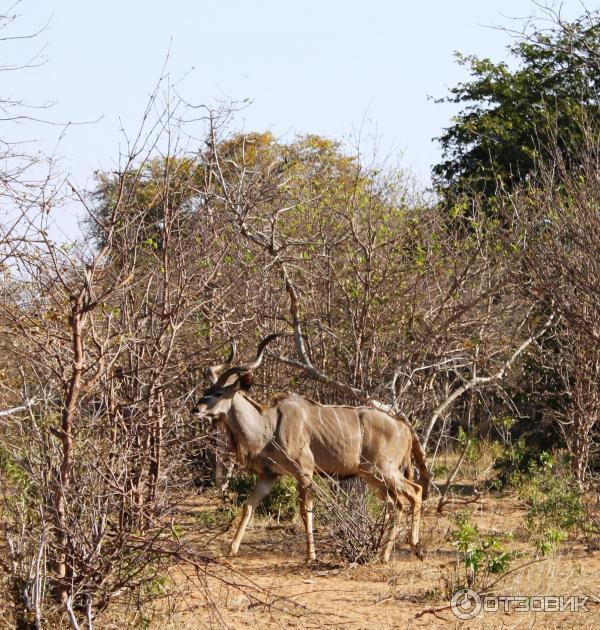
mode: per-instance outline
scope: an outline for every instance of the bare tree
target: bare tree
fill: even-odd
[[[191,376],[202,364],[202,354],[208,349],[207,332],[216,324],[222,298],[233,290],[235,278],[220,276],[222,263],[233,244],[227,240],[224,223],[209,211],[206,172],[194,153],[161,156],[154,153],[160,141],[179,153],[180,122],[170,109],[153,124],[149,115],[161,92],[156,89],[139,135],[130,143],[120,171],[103,181],[100,193],[91,199],[77,190],[74,194],[86,216],[91,238],[82,242],[58,243],[51,239],[53,208],[64,200],[64,191],[38,188],[36,200],[18,194],[11,195],[12,211],[19,220],[5,226],[0,254],[7,263],[0,296],[0,325],[6,372],[0,391],[2,403],[2,466],[5,525],[2,535],[10,554],[3,567],[14,583],[16,616],[25,622],[31,612],[39,624],[55,602],[75,628],[84,616],[89,622],[116,597],[154,579],[163,558],[172,556],[179,544],[170,544],[170,511],[177,502],[172,481],[178,478],[181,491],[188,476],[184,436],[189,436],[187,401],[192,393]]]
[[[550,410],[560,423],[571,458],[574,477],[582,485],[587,482],[589,458],[596,443],[600,410],[598,394],[600,383],[600,356],[599,352],[600,318],[600,218],[597,210],[600,199],[598,150],[593,129],[588,131],[588,144],[578,172],[571,173],[557,150],[552,165],[541,165],[539,175],[530,187],[511,199],[508,209],[514,220],[513,242],[522,250],[522,265],[516,268],[517,280],[524,294],[542,310],[556,314],[556,324],[553,328],[553,338],[545,347],[544,362],[553,368],[561,384],[555,394],[562,402]]]

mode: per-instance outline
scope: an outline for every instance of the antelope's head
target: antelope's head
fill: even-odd
[[[217,418],[228,413],[236,392],[249,390],[253,382],[253,371],[261,365],[267,345],[276,338],[282,336],[280,332],[268,336],[259,343],[256,357],[253,362],[235,367],[227,367],[235,357],[236,347],[235,342],[232,343],[232,348],[229,356],[225,363],[207,368],[205,372],[212,384],[204,392],[191,411],[192,417],[200,418],[202,417]]]

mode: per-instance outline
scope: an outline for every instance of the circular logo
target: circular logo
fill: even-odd
[[[481,599],[478,593],[470,589],[460,589],[453,594],[451,601],[451,610],[456,617],[462,620],[467,620],[475,618],[482,611],[482,604]]]

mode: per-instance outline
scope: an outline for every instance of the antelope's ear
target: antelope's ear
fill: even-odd
[[[239,377],[240,388],[244,390],[249,390],[253,384],[254,378],[252,372],[243,372]]]

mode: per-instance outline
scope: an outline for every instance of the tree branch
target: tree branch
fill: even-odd
[[[491,375],[487,376],[474,376],[452,392],[435,410],[429,422],[424,435],[422,446],[425,449],[436,422],[442,413],[460,396],[474,387],[484,384],[488,384],[502,379],[518,357],[532,343],[545,333],[555,317],[553,313],[544,324],[542,328],[522,342],[518,347],[505,362],[498,371]]]

